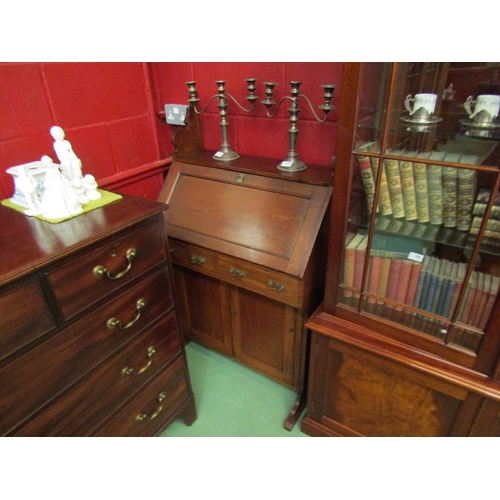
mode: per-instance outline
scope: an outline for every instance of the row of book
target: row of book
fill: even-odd
[[[476,185],[476,172],[473,170],[447,166],[442,166],[439,162],[462,163],[470,165],[478,164],[478,156],[455,153],[439,152],[419,153],[393,150],[391,154],[397,156],[407,156],[408,160],[383,159],[382,163],[378,157],[358,156],[358,163],[367,199],[368,213],[372,212],[374,204],[375,187],[380,161],[382,168],[378,200],[376,211],[382,215],[390,215],[394,218],[433,224],[465,231],[470,230]],[[437,164],[428,164],[415,161],[415,158],[434,160]],[[372,144],[367,144],[365,150],[370,151]]]
[[[500,194],[497,193],[490,212],[483,235],[482,243],[500,248]],[[470,230],[470,235],[478,235],[479,233],[490,197],[491,192],[487,189],[480,189],[475,202],[472,213],[473,217]]]
[[[401,237],[398,245],[393,244],[396,238],[385,236],[378,241],[375,234],[372,241],[373,247],[370,251],[368,273],[366,283],[367,302],[373,304],[384,304],[387,308],[427,318],[407,308],[409,307],[450,319],[454,312],[463,284],[467,268],[467,263],[458,263],[424,254],[424,248],[415,248],[415,243]],[[481,329],[485,327],[499,290],[500,278],[486,273],[473,271],[463,298],[457,319],[462,323]],[[344,284],[355,291],[344,289],[344,296],[359,298],[366,254],[367,234],[357,234],[351,238],[346,247],[344,273]]]

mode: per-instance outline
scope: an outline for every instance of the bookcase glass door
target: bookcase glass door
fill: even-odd
[[[349,212],[338,303],[362,314],[397,323],[416,335],[474,354],[480,349],[498,293],[500,278],[500,197],[499,193],[500,137],[500,96],[499,63],[364,63],[357,112],[356,141],[352,155]]]

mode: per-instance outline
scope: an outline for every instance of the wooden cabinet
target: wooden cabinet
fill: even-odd
[[[483,110],[477,119],[466,111],[467,96],[477,105],[479,95],[500,93],[496,63],[345,63],[343,71],[342,96],[336,166],[331,209],[328,260],[324,302],[307,323],[312,333],[307,414],[301,425],[306,433],[317,436],[484,436],[499,434],[500,374],[500,306],[497,286],[500,280],[500,243],[492,229],[497,225],[500,176],[500,127],[497,117]],[[434,102],[432,109],[425,104],[415,105],[418,99]]]
[[[182,341],[178,329],[170,280],[171,270],[164,219],[165,204],[124,196],[120,200],[57,225],[31,218],[5,207],[0,207],[0,216],[3,247],[0,280],[0,304],[3,310],[0,325],[0,390],[3,403],[0,412],[0,434],[22,436],[144,436],[156,434],[175,418],[182,417],[188,425],[196,419],[196,413]]]
[[[283,176],[276,167],[276,161],[244,156],[229,162],[218,162],[212,159],[213,154],[202,150],[186,152],[182,149],[177,154],[159,198],[170,206],[166,216],[179,310],[179,319],[184,336],[234,359],[297,391],[297,402],[285,422],[285,427],[291,429],[301,413],[305,399],[306,332],[304,322],[321,300],[325,267],[325,215],[331,193],[329,169],[322,167],[312,168],[301,175]],[[189,128],[196,129],[196,118],[190,118]]]

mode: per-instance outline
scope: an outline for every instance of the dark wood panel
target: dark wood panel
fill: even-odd
[[[31,281],[23,286],[0,295],[0,361],[9,355],[30,342],[55,328],[55,322],[44,300],[37,282]]]
[[[152,202],[144,199],[123,195],[122,199],[93,211],[57,224],[53,224],[30,217],[4,206],[0,204],[0,225],[2,233],[2,258],[0,262],[0,286],[26,275],[40,268],[101,240],[106,237],[113,235],[167,209],[165,204]]]
[[[90,370],[97,366],[118,349],[132,340],[135,336],[172,307],[169,297],[164,295],[169,286],[166,271],[161,270],[124,293],[89,316],[71,326],[20,358],[16,363],[6,366],[0,373],[0,384],[3,394],[3,403],[0,408],[0,435],[10,431],[46,403],[55,397]],[[110,318],[117,317],[125,326],[137,317],[136,303],[140,299],[144,299],[146,305],[139,319],[129,328],[123,331],[116,328],[108,328],[107,323]]]
[[[91,252],[87,251],[63,266],[48,274],[48,279],[63,315],[67,318],[92,305],[104,297],[166,259],[166,252],[159,220],[115,240],[110,241]],[[106,273],[96,276],[94,270],[98,265],[107,269],[112,278],[129,269],[120,279],[110,279]],[[134,256],[128,256],[127,252],[135,250]]]
[[[167,424],[173,415],[185,415],[186,422],[189,426],[195,417],[196,413],[193,406],[193,401],[189,394],[185,363],[182,357],[178,357],[165,371],[149,384],[147,388],[143,391],[130,403],[110,422],[97,433],[98,436],[134,436],[141,437],[153,435]]]
[[[163,368],[181,351],[180,339],[177,330],[175,317],[173,312],[143,336],[118,355],[64,398],[16,433],[17,436],[87,436],[97,429],[100,425]],[[128,367],[135,368],[135,373],[124,375],[123,370]],[[152,346],[155,353],[147,352]]]

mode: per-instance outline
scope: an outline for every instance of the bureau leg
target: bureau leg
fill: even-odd
[[[182,415],[182,419],[185,425],[190,426],[197,420],[197,412],[195,402],[193,397],[191,396],[190,400],[189,401],[186,405],[186,406]]]
[[[301,392],[298,393],[296,401],[287,418],[284,423],[284,428],[289,431],[291,431],[297,422],[306,406],[307,399],[305,393]]]

